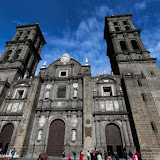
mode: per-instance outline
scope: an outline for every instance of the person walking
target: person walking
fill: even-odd
[[[94,153],[93,149],[90,154],[91,156],[91,160],[94,160],[93,151]]]
[[[63,156],[62,160],[64,160],[65,156],[65,148],[64,151],[62,153],[62,158]]]
[[[12,157],[11,156],[11,160],[13,160],[14,155],[16,151],[14,147],[11,153]]]
[[[104,160],[107,160],[107,153],[105,149],[104,152]]]
[[[128,155],[126,150],[124,150],[124,156],[125,160],[128,160],[127,154]]]
[[[80,160],[83,160],[83,152],[81,150],[80,155]]]
[[[76,152],[72,152],[74,157],[74,160],[76,160]]]
[[[90,154],[88,150],[87,155],[87,159],[89,160],[90,158]]]
[[[97,158],[98,160],[102,160],[101,154],[99,153],[98,152]]]
[[[67,160],[71,160],[71,156],[69,155]]]
[[[130,158],[130,160],[132,160],[132,155],[133,155],[131,151],[129,149],[129,153],[128,154]]]
[[[119,160],[119,157],[116,151],[114,153],[114,158],[117,160]]]
[[[139,160],[141,160],[141,156],[140,151],[139,153],[138,151],[134,154],[137,155],[138,159]]]

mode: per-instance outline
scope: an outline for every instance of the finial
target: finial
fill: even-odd
[[[46,68],[46,61],[45,61],[42,67],[42,68]]]
[[[86,65],[88,65],[88,59],[86,58],[85,66]]]
[[[99,73],[97,73],[97,76],[99,76]]]
[[[104,74],[107,74],[107,72],[104,68]]]
[[[111,75],[114,75],[113,71],[111,71]]]

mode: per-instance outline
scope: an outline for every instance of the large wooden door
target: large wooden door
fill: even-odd
[[[50,126],[49,133],[48,142],[46,154],[47,152],[48,156],[62,156],[62,153],[64,149],[64,143],[65,129],[65,125],[63,121],[61,120],[56,120],[52,122]]]
[[[9,123],[5,125],[2,129],[0,135],[0,148],[2,148],[2,153],[5,154],[6,154],[10,141],[12,136],[14,127],[13,124]]]
[[[107,125],[105,129],[106,137],[106,142],[107,150],[113,153],[115,151],[117,151],[118,154],[121,159],[123,157],[122,148],[122,143],[120,130],[118,126],[114,124],[110,124],[108,125]]]

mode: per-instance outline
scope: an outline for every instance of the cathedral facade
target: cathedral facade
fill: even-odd
[[[126,15],[106,16],[105,19],[104,38],[107,43],[107,55],[110,59],[112,71],[111,75],[106,74],[105,70],[103,75],[91,76],[91,67],[87,62],[83,65],[70,57],[68,53],[64,53],[62,57],[46,67],[45,62],[37,76],[34,75],[38,64],[41,59],[40,55],[43,45],[46,43],[38,24],[18,26],[16,33],[11,41],[6,42],[6,48],[3,53],[0,60],[0,146],[4,154],[9,152],[12,147],[15,147],[19,157],[32,157],[37,158],[41,152],[45,152],[50,156],[61,156],[64,148],[67,156],[74,151],[78,154],[81,150],[85,153],[92,150],[110,151],[112,152],[117,151],[119,157],[123,158],[123,149],[130,150],[135,153],[138,149],[141,153],[143,160],[158,160],[160,156],[160,86],[159,77],[160,79],[160,72],[156,62],[156,58],[151,58],[148,52],[144,46],[140,36],[140,29],[136,29],[131,19],[131,13]]]

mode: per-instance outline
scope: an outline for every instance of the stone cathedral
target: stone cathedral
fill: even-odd
[[[160,72],[156,62],[156,58],[151,58],[142,41],[140,35],[140,29],[136,29],[131,19],[131,14],[124,15],[106,16],[105,19],[104,38],[107,43],[107,55],[110,60],[112,70],[111,75],[104,73],[103,75],[91,76],[91,67],[87,62],[83,65],[70,57],[68,53],[64,53],[62,57],[46,67],[45,63],[36,77],[35,74],[37,65],[41,59],[40,53],[44,44],[46,43],[38,24],[17,26],[17,30],[12,40],[6,42],[6,47],[0,59],[0,144],[3,154],[7,154],[12,147],[15,147],[18,157],[37,158],[41,152],[45,152],[50,156],[61,156],[64,148],[67,156],[74,151],[77,153],[77,159],[81,149],[85,155],[87,151],[96,150],[117,152],[119,157],[123,158],[123,149],[130,150],[134,153],[139,149],[143,160],[160,160]]]

